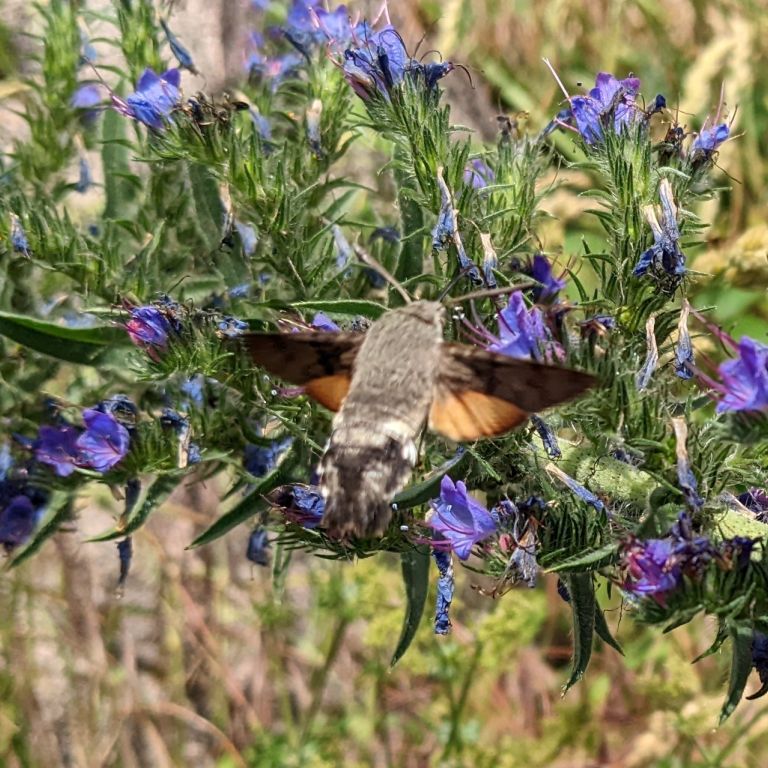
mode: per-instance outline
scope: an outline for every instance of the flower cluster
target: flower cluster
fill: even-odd
[[[15,466],[7,444],[0,448],[0,545],[8,552],[26,542],[40,522],[48,502],[48,492],[30,483],[30,465]]]
[[[627,594],[639,597],[650,597],[660,605],[665,607],[670,596],[683,587],[685,577],[700,582],[712,562],[725,570],[744,568],[749,561],[754,542],[749,538],[737,537],[716,543],[706,536],[696,535],[687,513],[681,512],[677,521],[664,538],[641,540],[632,537],[623,544],[621,552],[621,565],[625,574],[622,587]]]

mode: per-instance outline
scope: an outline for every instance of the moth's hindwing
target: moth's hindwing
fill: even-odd
[[[456,441],[467,441],[502,434],[523,422],[529,414],[573,398],[594,384],[594,377],[577,371],[515,358],[463,345],[444,343],[429,420],[430,428]]]

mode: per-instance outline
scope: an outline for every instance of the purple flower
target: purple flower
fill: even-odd
[[[39,462],[53,467],[56,474],[61,477],[70,476],[78,463],[79,453],[77,442],[81,432],[73,426],[41,426],[33,446],[35,457]]]
[[[622,552],[623,564],[626,569],[627,577],[623,585],[625,591],[640,596],[651,596],[661,605],[665,605],[665,596],[682,584],[682,570],[678,561],[674,556],[674,542],[670,539],[650,539],[645,541],[633,540]]]
[[[528,310],[521,291],[516,291],[510,295],[508,306],[499,313],[499,339],[494,340],[488,347],[489,350],[513,357],[524,358],[528,357],[541,361],[544,357],[542,350],[544,345],[551,341],[544,324],[543,313],[536,306]]]
[[[112,96],[113,108],[121,114],[142,123],[154,131],[162,131],[173,109],[180,103],[180,70],[173,68],[159,75],[150,68],[146,68],[138,81],[136,91],[124,100],[113,94]]]
[[[761,411],[768,410],[768,346],[744,336],[738,344],[739,357],[720,364],[719,371],[722,382],[721,388],[722,396],[716,408],[718,413],[729,411]]]
[[[439,573],[435,609],[434,630],[435,634],[444,635],[450,633],[451,625],[449,612],[455,589],[452,556],[450,552],[434,549],[432,553]]]
[[[545,299],[551,299],[555,297],[559,291],[563,289],[566,283],[564,279],[555,278],[553,273],[552,266],[546,257],[540,254],[536,254],[533,259],[531,270],[531,275],[540,285],[533,289],[534,300],[538,303]]]
[[[188,396],[190,401],[200,407],[203,403],[203,390],[205,383],[205,377],[201,374],[197,374],[185,380],[180,387],[181,392]]]
[[[128,452],[130,440],[129,431],[110,413],[104,413],[95,409],[87,409],[82,413],[86,428],[76,443],[80,456],[79,461],[81,465],[102,473],[107,471],[120,462]]]
[[[325,505],[324,500],[317,487],[300,485],[282,486],[272,498],[275,505],[281,508],[287,520],[309,529],[315,529],[320,525],[324,512]]]
[[[315,315],[311,323],[312,327],[318,330],[328,332],[336,332],[340,331],[340,328],[332,319],[322,312],[315,313]]]
[[[257,76],[270,81],[271,90],[275,92],[282,81],[291,76],[301,67],[303,60],[298,54],[291,52],[275,57],[267,57],[258,51],[251,54],[246,61],[246,67],[251,77]],[[259,123],[257,127],[261,134],[264,127],[263,123]]]
[[[20,494],[12,498],[0,510],[0,544],[8,552],[27,541],[39,523],[43,515],[44,507],[36,505],[28,496]]]
[[[162,350],[166,348],[172,328],[164,312],[153,306],[134,307],[130,312],[130,318],[125,327],[133,343],[137,346],[147,349]]]
[[[677,207],[675,203],[671,186],[668,180],[664,179],[660,184],[659,191],[661,206],[661,224],[659,221],[656,207],[652,205],[644,206],[644,214],[652,231],[655,243],[643,253],[633,271],[633,275],[640,276],[652,268],[656,274],[666,274],[679,279],[685,272],[685,257],[680,248],[679,242],[680,234],[677,222]]]
[[[479,158],[473,158],[466,167],[464,173],[464,183],[470,186],[474,189],[480,189],[484,188],[495,181],[495,173],[483,159]]]
[[[490,512],[478,502],[468,495],[465,484],[461,481],[455,483],[446,475],[442,478],[440,498],[432,500],[433,511],[426,523],[443,537],[431,542],[435,549],[449,549],[454,551],[461,560],[467,560],[474,545],[491,535],[497,530],[497,524]]]
[[[549,425],[537,415],[532,415],[531,420],[535,429],[541,439],[548,456],[551,458],[558,458],[563,455],[557,441],[557,437]]]
[[[119,560],[119,573],[117,585],[117,589],[122,589],[128,577],[132,560],[133,552],[132,537],[129,536],[117,543],[118,556]]]

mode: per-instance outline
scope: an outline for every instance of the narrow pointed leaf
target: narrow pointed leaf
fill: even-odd
[[[563,577],[571,597],[571,602],[573,625],[573,657],[571,674],[563,689],[563,693],[567,692],[571,687],[583,677],[590,660],[595,628],[595,619],[596,605],[593,580],[591,573],[573,573]]]
[[[428,550],[424,548],[416,548],[401,553],[401,565],[406,594],[406,610],[401,634],[390,664],[393,668],[403,656],[414,638],[423,614],[428,590],[430,558]]]
[[[729,632],[732,642],[732,655],[731,670],[726,701],[721,711],[720,718],[721,725],[725,722],[735,709],[742,697],[752,666],[752,648],[753,630],[750,624],[732,624]]]

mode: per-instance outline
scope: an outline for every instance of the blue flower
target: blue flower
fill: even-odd
[[[263,526],[257,526],[250,534],[246,550],[246,558],[255,564],[262,566],[269,566],[269,556],[268,551],[270,547],[270,543],[268,537],[268,532]]]
[[[325,313],[319,312],[315,314],[315,315],[311,323],[312,327],[318,330],[328,332],[336,332],[340,331],[340,327],[329,317]]]
[[[487,509],[468,494],[465,484],[460,480],[455,485],[449,476],[445,475],[442,480],[440,497],[431,501],[433,511],[426,524],[442,536],[431,543],[433,547],[453,550],[461,560],[467,560],[474,545],[492,535],[497,530],[497,523]]]
[[[226,338],[235,338],[240,336],[248,330],[249,326],[247,322],[238,319],[232,316],[222,316],[217,323],[218,333]]]
[[[80,454],[79,462],[83,465],[98,472],[106,472],[120,462],[128,452],[130,440],[129,431],[110,413],[104,413],[95,409],[86,409],[83,413],[83,417],[86,427],[85,431],[78,439],[76,444]]]
[[[683,574],[679,562],[674,556],[675,543],[670,539],[650,539],[645,541],[633,540],[622,552],[623,564],[626,569],[627,577],[622,587],[625,591],[638,596],[652,596],[660,605],[666,605],[666,595],[681,586]]]
[[[259,240],[256,231],[253,226],[236,221],[235,223],[235,227],[240,237],[244,256],[251,256],[255,251]]]
[[[205,377],[201,374],[197,374],[185,380],[180,386],[181,392],[188,396],[192,403],[198,406],[202,405],[203,401],[203,390],[205,383]]]
[[[176,58],[181,68],[185,68],[193,74],[200,74],[195,67],[191,56],[187,50],[170,30],[166,22],[161,17],[160,23],[166,36],[167,41],[175,58]]]
[[[117,547],[119,560],[119,573],[117,587],[119,590],[123,587],[129,574],[133,554],[132,537],[130,535],[117,543]]]
[[[410,62],[405,46],[398,32],[390,24],[376,32],[369,32],[361,45],[347,49],[344,53],[344,62],[342,66],[345,78],[359,97],[365,102],[375,98],[390,99],[390,91],[402,83]]]
[[[534,288],[533,293],[534,301],[538,303],[546,299],[553,299],[561,289],[565,288],[566,280],[555,278],[553,273],[552,266],[546,257],[541,254],[535,254],[533,260],[531,270],[531,275],[540,285]]]
[[[273,93],[283,81],[295,73],[301,68],[303,61],[302,57],[295,53],[291,52],[275,57],[268,57],[258,51],[250,55],[246,61],[246,67],[251,77],[259,77],[269,81]],[[264,127],[263,123],[259,122],[257,128],[261,134]]]
[[[70,106],[75,109],[82,110],[81,117],[83,123],[87,126],[93,124],[98,117],[101,111],[102,95],[101,89],[99,85],[94,83],[86,83],[78,87],[70,100]]]
[[[434,548],[432,552],[439,574],[435,609],[434,630],[435,634],[444,635],[450,633],[451,625],[449,612],[454,593],[454,571],[451,553]]]
[[[540,360],[544,359],[543,348],[551,339],[545,327],[542,311],[535,307],[528,309],[526,305],[521,291],[516,291],[510,295],[508,306],[499,313],[499,338],[488,346],[489,350],[513,357],[528,358]]]
[[[325,502],[318,488],[314,486],[296,485],[282,487],[273,499],[276,506],[280,507],[287,520],[309,529],[315,529],[320,525],[324,512]]]
[[[653,268],[654,273],[670,275],[678,279],[685,274],[685,257],[680,248],[679,242],[680,234],[677,222],[677,207],[674,200],[671,185],[667,178],[660,183],[659,192],[661,207],[661,224],[659,221],[656,207],[652,205],[644,206],[644,214],[651,228],[655,243],[643,253],[633,271],[634,276],[641,276]]]
[[[495,181],[495,173],[483,159],[479,158],[474,158],[466,167],[464,173],[464,183],[475,189],[480,189],[484,188]]]
[[[267,446],[251,444],[247,444],[244,449],[243,462],[244,467],[253,477],[262,477],[272,470],[276,465],[281,455],[292,445],[293,440],[290,436],[274,441]]]
[[[112,99],[114,109],[127,117],[137,120],[156,132],[162,131],[172,112],[180,102],[180,72],[177,68],[169,69],[160,76],[150,68],[146,68],[138,81],[136,91],[124,100],[113,94]]]
[[[717,151],[720,145],[728,139],[730,131],[729,126],[724,123],[716,126],[705,124],[690,147],[693,154],[699,153],[708,159]]]
[[[129,319],[125,327],[133,343],[137,346],[148,349],[164,350],[167,346],[172,327],[165,313],[157,307],[151,306],[144,306],[131,309]]]
[[[80,450],[76,444],[81,432],[73,426],[43,426],[39,428],[38,436],[33,445],[35,457],[39,462],[53,467],[56,474],[61,477],[66,477],[73,473],[78,462]]]
[[[605,510],[605,506],[601,500],[593,493],[575,479],[553,464],[548,464],[546,470],[564,483],[572,493],[584,502],[594,508],[597,512],[601,512]]]
[[[585,96],[570,96],[560,81],[551,65],[547,62],[570,103],[570,114],[559,113],[553,124],[571,127],[575,122],[575,128],[588,146],[602,143],[606,127],[618,134],[633,123],[645,113],[635,104],[640,84],[639,78],[631,77],[620,80],[608,73],[602,72],[597,75],[595,87]],[[551,129],[549,125],[544,133]]]
[[[745,336],[738,343],[738,357],[720,364],[719,371],[722,382],[722,396],[716,408],[718,413],[729,411],[768,411],[768,346]]]

